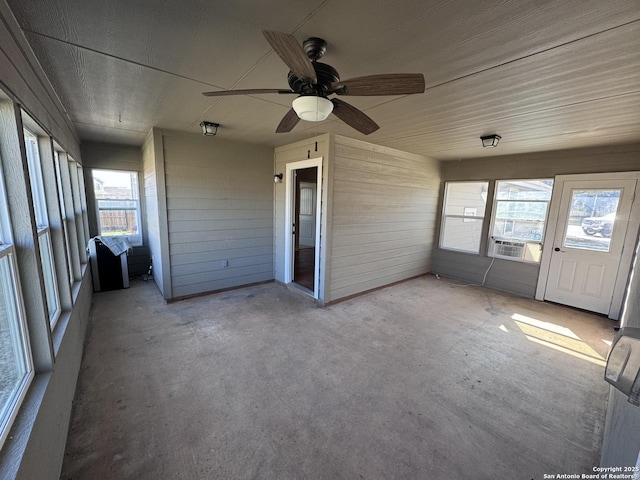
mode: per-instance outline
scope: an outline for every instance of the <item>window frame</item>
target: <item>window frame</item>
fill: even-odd
[[[539,265],[542,258],[542,248],[547,227],[551,202],[554,178],[531,178],[529,179],[504,179],[495,181],[491,210],[491,214],[488,232],[488,237],[487,256],[515,262]],[[545,203],[546,205],[541,234],[539,239],[535,239],[516,236],[506,237],[499,237],[494,234],[497,219],[498,207],[501,202],[518,203]],[[551,182],[549,189],[549,198],[545,200],[531,199],[518,199],[516,195],[520,192],[509,188],[505,199],[498,199],[500,191],[500,184],[510,184],[516,182]],[[511,248],[520,248],[519,244],[523,244],[522,249],[522,255],[519,257],[502,255],[496,252],[495,245],[500,242],[511,244],[516,244]],[[526,259],[526,251],[530,245],[539,246],[538,259]],[[515,233],[515,219],[505,219],[505,222],[512,222],[511,229],[511,233]]]
[[[5,316],[9,322],[14,323],[8,325],[19,335],[12,335],[12,342],[20,341],[19,348],[14,348],[12,352],[21,354],[21,362],[25,371],[22,378],[8,399],[6,405],[0,405],[0,449],[4,445],[13,424],[18,414],[21,405],[35,376],[35,372],[28,329],[19,273],[11,231],[5,187],[3,181],[2,169],[0,167],[0,276],[2,276],[2,262],[7,262],[7,269],[10,279],[9,283],[2,281],[0,287],[0,294],[9,300],[7,293],[11,293],[13,307],[16,318],[11,319],[10,315]]]
[[[29,174],[37,226],[39,230],[48,226],[48,220],[47,209],[42,172],[40,165],[40,157],[38,143],[38,137],[27,129],[25,127],[24,131],[25,149],[26,151]]]
[[[54,153],[54,164],[56,175],[56,180],[58,192],[58,200],[60,205],[65,247],[67,255],[67,265],[69,285],[73,286],[76,280],[75,268],[74,267],[75,260],[70,237],[72,224],[67,212],[68,202],[65,196],[70,193],[66,192],[65,186],[64,170],[68,170],[67,165],[66,153],[61,151],[56,150]],[[61,159],[61,155],[66,157]]]
[[[98,231],[98,235],[108,236],[126,239],[132,246],[143,246],[143,241],[142,220],[143,216],[141,199],[140,182],[140,172],[133,170],[122,170],[101,168],[91,169],[92,190],[94,195],[96,220]],[[100,214],[101,210],[135,210],[131,208],[113,209],[100,208],[100,200],[113,201],[123,200],[114,198],[104,198],[100,199],[96,197],[96,191],[95,187],[96,173],[100,171],[112,173],[135,175],[135,191],[132,191],[132,199],[123,199],[129,201],[135,202],[136,206],[135,211],[136,221],[138,230],[136,234],[112,235],[103,233]]]
[[[53,330],[62,313],[61,300],[57,280],[56,270],[47,211],[46,197],[37,135],[25,128],[23,132],[32,195],[37,226],[38,244],[40,252],[41,265],[45,287],[45,297],[47,304],[47,313],[50,328]],[[47,249],[46,256],[43,250],[43,244]]]
[[[482,181],[451,181],[445,182],[444,194],[443,198],[438,248],[445,250],[473,255],[481,255],[482,242],[487,198],[489,187],[489,181],[480,180]],[[447,219],[459,219],[463,223],[473,223],[480,222],[480,230],[477,241],[477,249],[473,250],[451,247],[444,244],[445,240],[447,223]],[[469,207],[464,207],[462,214],[447,214],[449,192],[452,185],[461,185],[463,184],[471,185],[474,184],[481,186],[481,195],[483,199],[483,204],[481,210],[477,204]],[[466,214],[468,211],[472,215]]]

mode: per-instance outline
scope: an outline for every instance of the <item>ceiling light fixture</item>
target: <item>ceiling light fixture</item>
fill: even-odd
[[[325,120],[333,110],[333,103],[326,98],[318,96],[308,95],[302,95],[293,100],[292,106],[299,118],[306,121],[317,122]]]
[[[496,134],[492,135],[482,136],[480,137],[484,148],[492,148],[497,147],[498,144],[501,138],[502,137]]]
[[[216,123],[206,121],[202,121],[199,125],[202,129],[202,131],[203,135],[208,136],[215,136],[220,125]]]

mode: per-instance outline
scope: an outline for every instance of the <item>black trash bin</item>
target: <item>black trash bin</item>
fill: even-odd
[[[90,239],[88,247],[92,273],[94,292],[129,288],[129,278],[127,256],[127,250],[119,251],[123,248],[116,249],[116,253],[99,237]]]

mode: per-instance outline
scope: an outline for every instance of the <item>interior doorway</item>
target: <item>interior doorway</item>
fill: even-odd
[[[316,208],[317,186],[317,166],[295,170],[295,218],[293,231],[294,235],[294,269],[293,282],[311,291],[314,291],[315,278],[316,220],[317,213]]]
[[[286,201],[285,246],[285,283],[294,283],[315,298],[319,300],[320,252],[321,200],[322,184],[322,157],[313,159],[287,164],[285,181],[287,186]]]

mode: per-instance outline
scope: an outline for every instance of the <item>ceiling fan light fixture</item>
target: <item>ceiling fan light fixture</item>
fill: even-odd
[[[496,134],[492,134],[494,135],[480,136],[482,142],[483,148],[492,148],[497,147],[498,144],[501,138],[502,137]]]
[[[299,118],[306,121],[317,122],[325,120],[333,110],[333,103],[326,98],[318,96],[308,95],[303,95],[292,101],[292,106]]]

